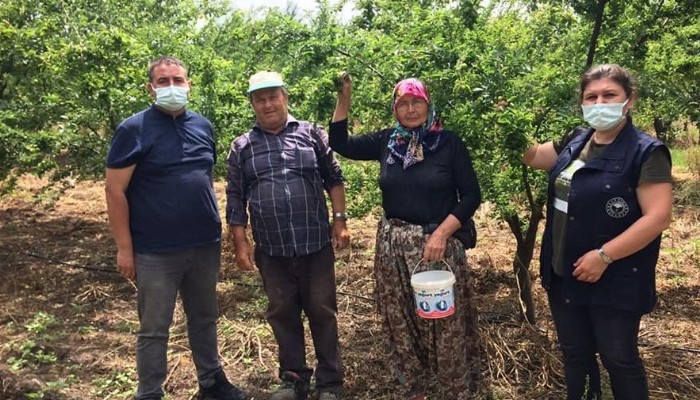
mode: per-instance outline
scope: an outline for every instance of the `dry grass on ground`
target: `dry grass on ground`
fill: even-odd
[[[135,376],[134,333],[137,328],[134,287],[114,273],[113,245],[108,232],[101,183],[81,183],[52,199],[50,192],[37,195],[40,182],[25,178],[19,191],[11,197],[0,199],[0,256],[3,273],[0,288],[0,399],[128,399],[133,393]],[[544,296],[538,284],[534,284],[538,322],[535,327],[522,323],[519,316],[511,267],[514,244],[508,228],[492,219],[486,205],[478,214],[479,243],[469,256],[475,273],[481,324],[489,357],[485,376],[492,399],[563,399],[561,364]],[[651,315],[644,318],[641,333],[641,350],[648,369],[653,399],[700,399],[700,211],[678,206],[675,211],[675,223],[665,235],[658,274],[659,305]],[[372,284],[371,275],[375,219],[352,220],[353,244],[338,255],[339,318],[348,400],[392,400],[393,387],[384,362],[380,329],[371,298]],[[272,334],[264,319],[265,301],[257,274],[234,271],[231,250],[225,245],[223,274],[219,287],[221,308],[220,349],[228,376],[257,399],[266,399],[276,383],[276,350]],[[169,399],[191,399],[196,397],[196,380],[188,348],[182,311],[178,308],[171,334],[168,375],[165,386]],[[432,400],[446,400],[436,393]]]

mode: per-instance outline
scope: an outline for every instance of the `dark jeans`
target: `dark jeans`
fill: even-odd
[[[579,306],[569,304],[561,291],[561,278],[553,277],[551,287],[548,293],[549,302],[559,341],[564,355],[565,377],[568,400],[600,399],[600,378],[597,364],[596,353],[600,354],[603,365],[608,372],[615,400],[642,400],[649,399],[648,385],[645,370],[638,349],[638,337],[641,314],[599,306]],[[585,393],[588,385],[588,394],[584,398]]]
[[[306,364],[304,329],[302,321],[302,310],[308,319],[318,364],[315,373],[317,390],[340,393],[342,389],[343,375],[338,342],[336,289],[334,269],[334,255],[332,247],[328,245],[316,253],[297,257],[271,257],[256,247],[255,254],[256,263],[261,275],[269,303],[266,317],[272,328],[279,348],[280,377],[284,371],[294,372],[309,381],[313,372]]]
[[[135,259],[137,275],[138,299],[138,309],[140,324],[137,342],[137,367],[139,382],[135,399],[159,398],[163,396],[162,384],[167,376],[167,345],[177,296],[179,292],[187,319],[188,337],[199,382],[206,387],[214,383],[214,375],[222,369],[219,359],[217,344],[217,332],[218,306],[216,290],[220,266],[220,243],[217,242],[164,254],[136,254]]]

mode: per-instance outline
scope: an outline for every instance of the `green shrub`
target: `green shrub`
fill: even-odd
[[[381,204],[381,194],[378,186],[379,170],[377,162],[364,162],[341,159],[341,165],[346,182],[345,182],[347,201],[347,209],[349,214],[354,217],[361,217],[371,212]]]

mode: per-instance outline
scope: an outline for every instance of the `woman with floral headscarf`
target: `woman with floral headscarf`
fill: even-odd
[[[471,233],[472,217],[481,202],[480,188],[467,150],[457,133],[443,130],[426,86],[419,80],[412,78],[401,81],[394,88],[392,108],[396,121],[394,127],[371,133],[349,136],[347,122],[352,86],[349,76],[344,75],[330,129],[329,140],[333,150],[350,159],[380,161],[379,185],[381,190],[384,215],[378,225],[374,271],[375,281],[375,294],[386,340],[389,366],[400,387],[403,398],[414,400],[425,399],[431,373],[440,381],[441,392],[435,395],[442,399],[459,400],[468,398],[475,393],[481,365],[482,350],[478,327],[472,280],[462,240]],[[431,264],[442,264],[442,260],[450,266],[456,278],[454,289],[455,314],[437,319],[425,319],[417,315],[413,292],[410,281],[415,266],[416,272],[430,268]]]

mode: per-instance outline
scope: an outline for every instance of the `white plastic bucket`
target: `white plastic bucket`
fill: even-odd
[[[411,283],[414,293],[417,313],[420,317],[430,319],[436,319],[446,317],[455,313],[454,292],[454,284],[456,281],[455,277],[448,264],[445,262],[449,270],[433,270],[416,273],[414,267],[414,272],[411,277]]]

